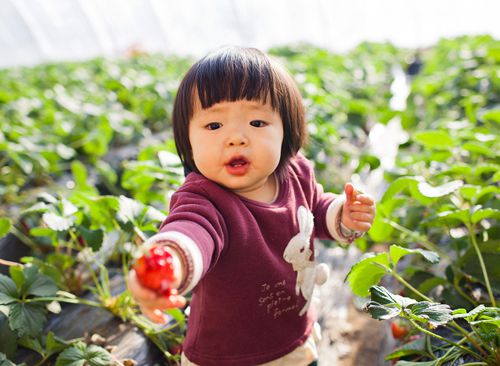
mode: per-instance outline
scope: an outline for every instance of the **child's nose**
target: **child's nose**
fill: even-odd
[[[248,140],[244,134],[240,132],[235,132],[231,134],[228,139],[228,145],[231,146],[244,146],[248,144]]]

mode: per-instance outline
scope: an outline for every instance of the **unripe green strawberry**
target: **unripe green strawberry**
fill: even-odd
[[[175,293],[175,289],[172,289],[172,285],[175,280],[175,277],[173,263],[173,257],[170,251],[167,247],[159,245],[153,245],[136,261],[133,267],[136,272],[137,277],[140,284],[164,296],[168,296]]]

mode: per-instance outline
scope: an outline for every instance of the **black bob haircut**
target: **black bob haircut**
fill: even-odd
[[[277,177],[282,178],[288,161],[295,155],[307,140],[307,130],[302,97],[295,82],[288,72],[277,62],[258,49],[237,47],[230,46],[220,49],[207,55],[194,64],[188,71],[181,82],[175,99],[172,118],[175,142],[178,153],[186,171],[199,172],[192,157],[189,135],[189,124],[194,112],[196,93],[203,109],[208,108],[220,102],[247,100],[269,101],[273,109],[279,113],[283,123],[284,137],[281,149],[281,158],[276,171]]]

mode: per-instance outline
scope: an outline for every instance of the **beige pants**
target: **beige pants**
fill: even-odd
[[[315,323],[311,334],[303,344],[295,349],[290,353],[280,358],[264,364],[259,365],[261,366],[306,366],[318,359],[318,349],[321,338],[321,333],[319,324]],[[198,365],[188,360],[184,353],[181,356],[181,366],[198,366]]]

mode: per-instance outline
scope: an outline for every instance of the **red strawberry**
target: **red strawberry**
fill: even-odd
[[[400,339],[404,338],[407,334],[409,330],[407,326],[403,323],[399,321],[395,320],[391,322],[391,328],[392,334],[395,339]]]
[[[173,258],[171,253],[167,247],[158,245],[152,245],[147,252],[137,260],[133,267],[136,272],[139,282],[144,286],[164,296],[168,296],[174,293],[176,290],[171,288],[172,284],[175,280],[175,277],[173,267]]]
[[[174,355],[179,355],[181,354],[183,350],[183,346],[182,343],[176,343],[168,347],[169,352]]]

